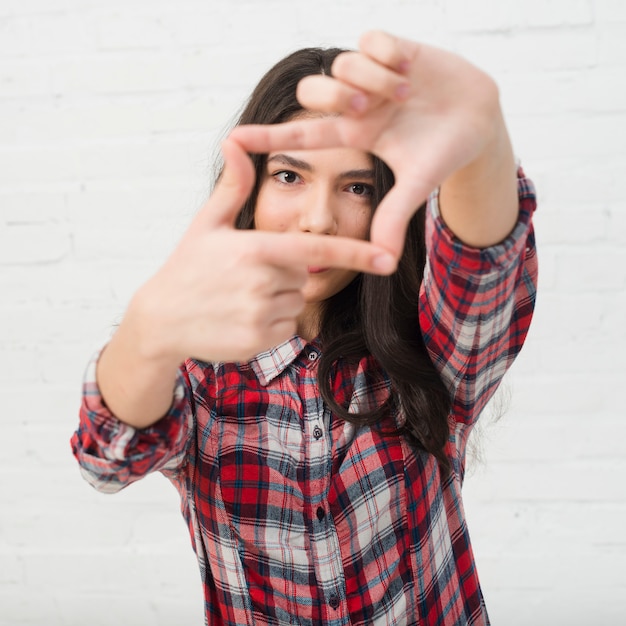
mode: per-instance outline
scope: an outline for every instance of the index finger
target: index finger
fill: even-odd
[[[396,259],[388,251],[369,242],[350,238],[302,233],[271,233],[258,231],[260,240],[259,256],[267,263],[281,267],[290,267],[296,265],[312,266],[324,268],[340,268],[375,274],[386,275],[393,273],[397,267]]]
[[[229,136],[248,152],[253,153],[267,153],[278,150],[320,149],[345,146],[345,142],[342,138],[335,118],[307,119],[269,125],[241,125],[234,128]]]

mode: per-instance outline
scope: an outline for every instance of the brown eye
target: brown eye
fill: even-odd
[[[278,172],[273,175],[279,182],[286,184],[290,184],[295,183],[298,179],[298,175],[292,171],[284,170]]]
[[[361,196],[371,196],[373,192],[373,188],[369,185],[358,183],[350,185],[350,190],[353,194]]]

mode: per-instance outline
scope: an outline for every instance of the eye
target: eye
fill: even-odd
[[[352,193],[359,196],[372,196],[373,192],[373,187],[370,185],[362,183],[356,183],[349,185],[348,189]]]
[[[287,170],[283,170],[273,174],[273,177],[281,183],[286,184],[293,184],[299,180],[299,176],[295,172]]]

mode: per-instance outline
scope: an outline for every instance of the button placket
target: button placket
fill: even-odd
[[[306,457],[315,477],[309,484],[310,491],[308,495],[311,526],[310,545],[321,597],[325,604],[326,619],[338,620],[343,618],[342,590],[345,585],[343,567],[337,535],[327,500],[329,485],[329,472],[332,462],[331,457],[330,414],[319,394],[316,376],[317,362],[322,356],[317,350],[307,347],[302,360],[306,379],[303,385],[303,394],[307,400],[304,416],[304,428],[307,436]]]
[[[340,600],[338,595],[336,594],[331,594],[329,597],[328,602],[331,608],[336,609],[338,608],[340,604]]]

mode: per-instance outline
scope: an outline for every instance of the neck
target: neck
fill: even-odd
[[[311,303],[306,305],[304,311],[297,317],[297,333],[308,342],[310,342],[318,336],[320,331],[320,324],[321,312],[319,303]]]

